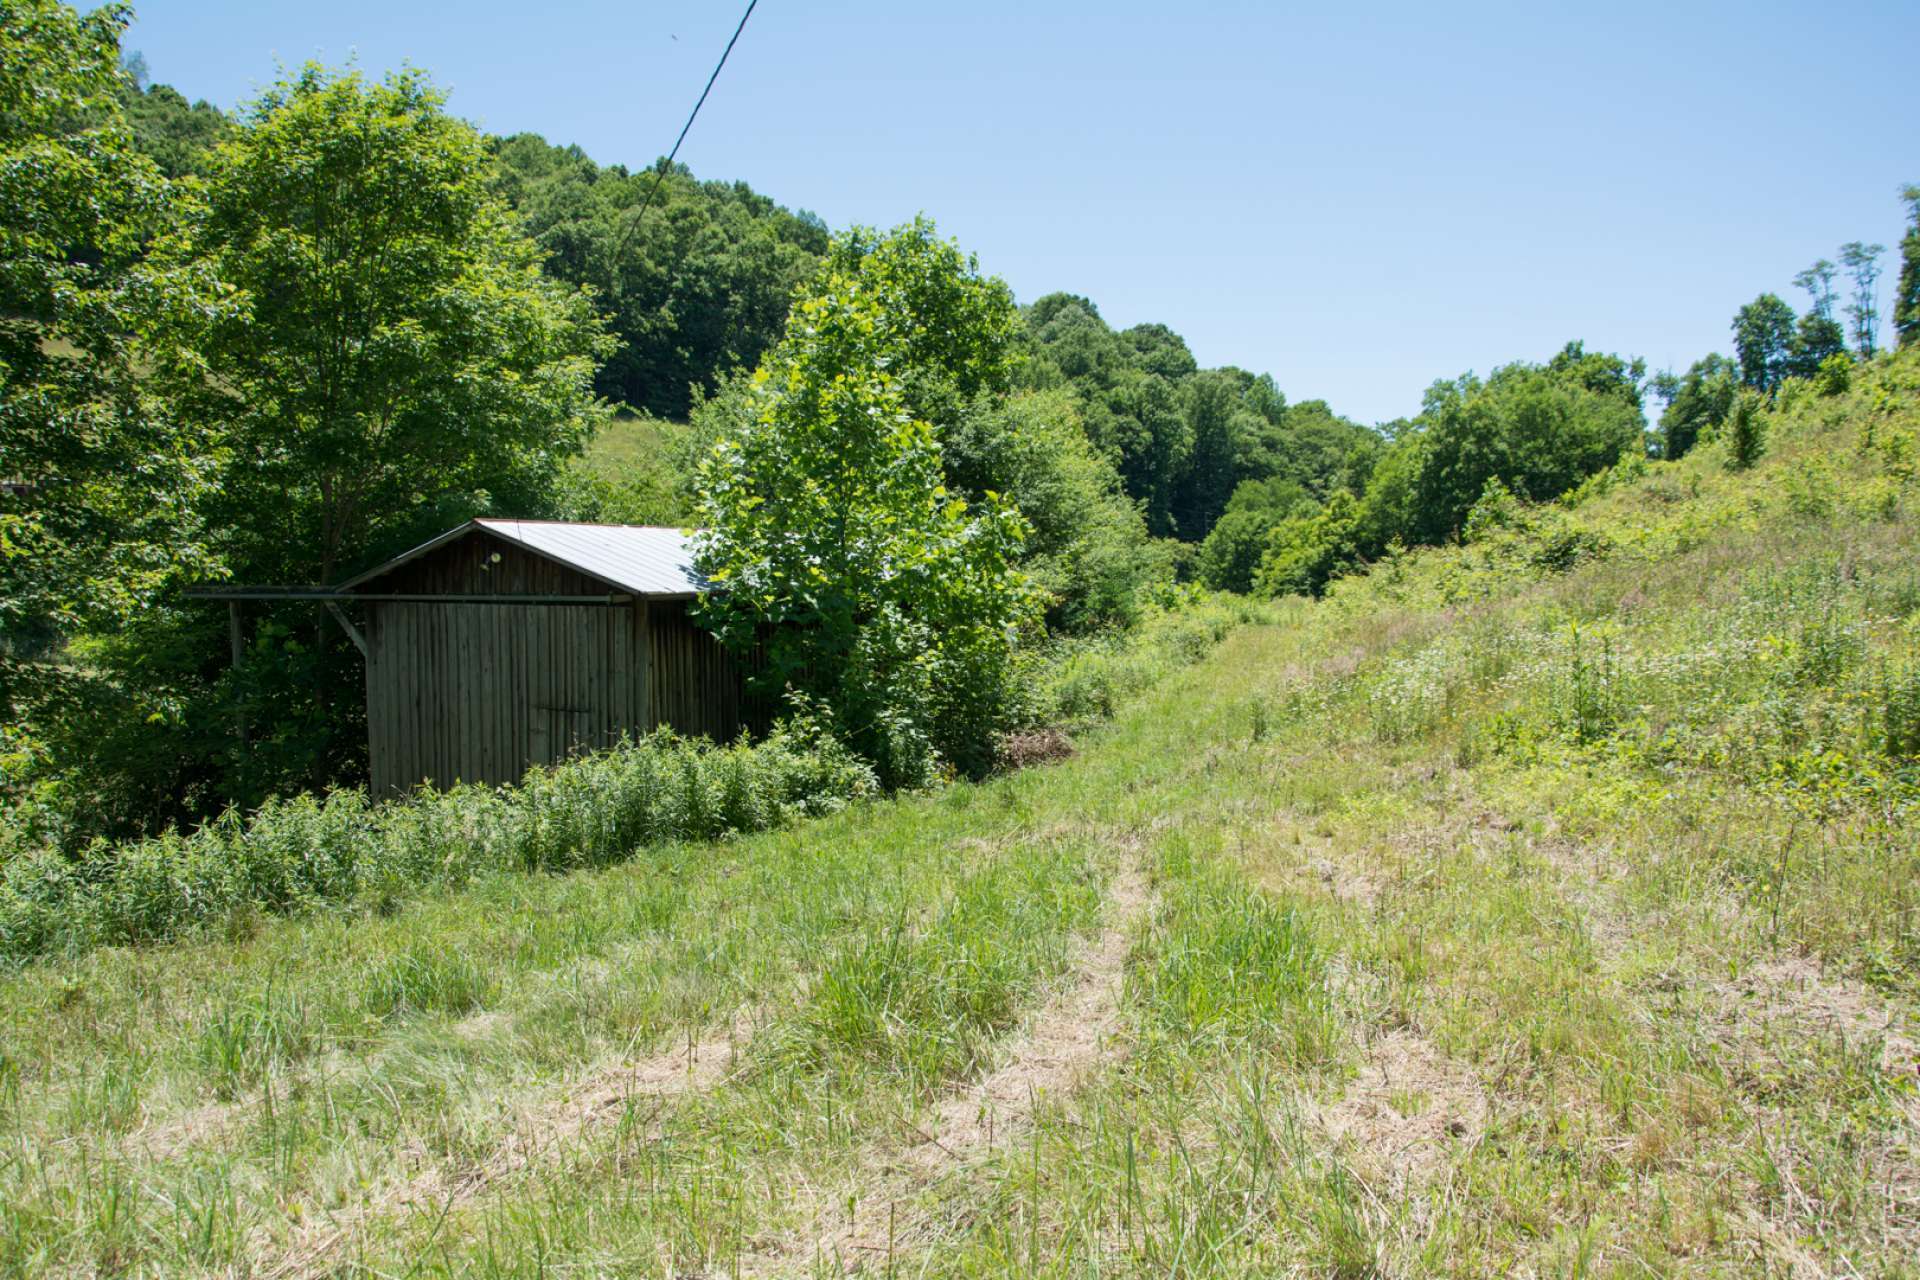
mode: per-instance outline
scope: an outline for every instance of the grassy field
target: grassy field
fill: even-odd
[[[1317,603],[1295,601],[1129,703],[1069,761],[721,843],[662,845],[608,871],[495,877],[382,914],[255,923],[228,937],[37,963],[0,981],[0,1272],[294,1275],[1045,1275],[1920,1274],[1920,813],[1920,553],[1914,491],[1920,362],[1888,365],[1838,400],[1790,396],[1756,471],[1730,472],[1717,444],[1678,464],[1623,467],[1568,508],[1514,513],[1472,546],[1396,558]]]
[[[693,512],[688,499],[676,482],[688,427],[682,423],[652,417],[623,408],[616,412],[589,442],[583,455],[573,464],[577,483],[592,494],[596,517],[610,522],[675,525],[692,522]]]

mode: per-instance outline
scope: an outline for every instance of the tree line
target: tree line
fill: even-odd
[[[1839,247],[1839,264],[1823,258],[1794,276],[1794,285],[1808,295],[1807,311],[1797,314],[1790,304],[1773,292],[1764,292],[1738,310],[1731,323],[1732,358],[1716,351],[1694,362],[1683,374],[1662,373],[1652,387],[1665,403],[1653,445],[1658,456],[1677,459],[1728,422],[1743,391],[1770,399],[1788,378],[1842,380],[1854,359],[1871,359],[1878,351],[1882,317],[1878,289],[1884,245],[1853,241]],[[1890,314],[1897,347],[1920,343],[1920,185],[1900,189],[1910,222],[1899,247],[1899,267]],[[1844,303],[1836,286],[1843,273],[1847,290]]]
[[[299,68],[230,116],[156,84],[119,47],[130,10],[22,0],[0,12],[9,55],[0,68],[0,544],[0,790],[14,818],[69,846],[364,777],[361,657],[311,605],[257,605],[236,663],[225,616],[186,593],[206,583],[331,583],[473,515],[617,519],[620,499],[583,482],[578,460],[617,403],[686,422],[675,502],[711,531],[703,553],[727,590],[708,603],[707,622],[734,644],[775,629],[769,670],[893,783],[990,763],[992,731],[1015,714],[1021,656],[1053,638],[1127,627],[1178,578],[1237,592],[1306,593],[1394,548],[1454,538],[1489,485],[1541,501],[1650,446],[1673,456],[1718,421],[1722,383],[1756,388],[1835,359],[1834,268],[1817,263],[1808,318],[1765,307],[1736,323],[1737,362],[1711,356],[1677,379],[1573,341],[1553,357],[1435,383],[1415,418],[1368,428],[1237,367],[1205,369],[1166,325],[1112,328],[1088,298],[1055,292],[1026,305],[927,222],[837,234],[739,183],[700,182],[683,167],[626,171],[528,134],[489,138],[451,115],[427,78]],[[1903,343],[1920,327],[1920,229],[1907,235],[1893,318]],[[1876,323],[1858,288],[1870,246],[1849,246],[1855,340]],[[1649,390],[1668,402],[1652,446],[1641,407]]]

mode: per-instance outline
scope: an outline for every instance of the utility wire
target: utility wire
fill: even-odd
[[[638,227],[664,182],[664,178],[671,169],[677,154],[755,8],[759,0],[749,0],[748,5],[667,157],[655,170],[655,179],[642,205],[623,233],[614,257],[616,263],[633,231]]]

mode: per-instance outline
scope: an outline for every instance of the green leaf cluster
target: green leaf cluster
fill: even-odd
[[[0,360],[0,710],[18,761],[38,756],[24,745],[74,709],[76,673],[61,657],[66,635],[119,629],[180,580],[216,571],[200,510],[219,460],[192,421],[159,395],[147,373],[173,355],[201,320],[224,313],[222,292],[199,263],[155,263],[145,250],[172,227],[173,189],[150,161],[136,151],[120,111],[119,36],[130,17],[125,5],[108,4],[83,15],[51,0],[10,0],[0,11]]]
[[[783,337],[738,394],[743,413],[701,463],[699,563],[715,588],[699,605],[701,619],[737,653],[764,658],[763,682],[823,712],[842,740],[875,764],[887,786],[912,786],[929,780],[938,760],[973,773],[987,768],[1011,695],[1010,667],[1018,635],[1035,619],[1037,593],[1015,566],[1028,530],[1018,511],[996,492],[973,505],[946,486],[936,428],[911,410],[913,397],[932,402],[1004,385],[1010,372],[1015,316],[1003,283],[988,279],[922,220],[884,236],[858,231],[839,244],[796,301]]]

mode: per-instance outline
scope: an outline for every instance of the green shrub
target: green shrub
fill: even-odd
[[[248,817],[232,810],[186,835],[175,831],[118,846],[98,840],[76,860],[44,847],[15,851],[0,868],[0,956],[18,960],[51,951],[161,940],[260,911],[281,916],[358,906],[384,912],[426,887],[455,888],[489,872],[561,871],[616,863],[651,843],[722,838],[833,810],[877,790],[871,768],[805,723],[782,726],[760,743],[716,746],[665,731],[553,767],[532,769],[517,788],[462,786],[443,792],[424,789],[379,806],[356,789],[271,801]],[[428,970],[394,977],[389,1007],[421,1001],[449,1007],[466,1002],[478,978]]]
[[[1872,696],[1872,706],[1877,747],[1884,755],[1897,760],[1920,760],[1920,665],[1900,671],[1882,671]]]
[[[1741,396],[1734,408],[1726,428],[1727,466],[1733,470],[1744,470],[1752,467],[1765,451],[1764,425],[1761,419],[1761,406],[1758,397],[1749,394]]]
[[[1122,702],[1177,669],[1200,661],[1237,626],[1260,620],[1267,605],[1257,602],[1181,586],[1164,604],[1151,607],[1134,630],[1081,639],[1062,639],[1045,650],[1028,652],[1015,676],[1019,689],[1013,731],[1085,726],[1112,718]]]

